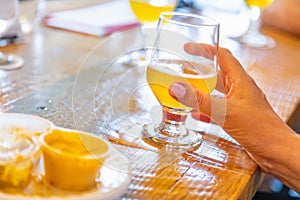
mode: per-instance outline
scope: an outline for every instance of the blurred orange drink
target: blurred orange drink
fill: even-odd
[[[176,1],[175,0],[165,3],[166,1],[161,0],[155,1],[153,2],[155,3],[150,3],[149,1],[135,0],[130,0],[130,3],[131,7],[139,22],[143,23],[148,22],[154,22],[158,21],[159,17],[161,12],[168,11],[172,11],[174,10],[176,5]]]
[[[256,6],[262,8],[264,8],[271,4],[274,0],[245,0],[246,4],[250,7],[251,6]]]

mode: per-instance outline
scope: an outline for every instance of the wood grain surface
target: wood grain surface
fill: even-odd
[[[128,158],[132,167],[132,179],[128,190],[121,199],[251,199],[261,182],[263,175],[256,164],[252,161],[246,152],[225,133],[215,127],[208,127],[206,133],[199,131],[203,138],[201,145],[187,151],[179,151],[161,148],[144,141],[141,134],[142,125],[160,117],[158,104],[147,86],[143,74],[145,69],[111,63],[119,48],[125,49],[129,44],[133,43],[134,34],[130,34],[120,37],[114,35],[102,38],[48,28],[43,26],[33,24],[33,31],[23,36],[22,40],[15,44],[0,48],[1,51],[13,53],[22,56],[25,60],[24,68],[14,71],[0,71],[0,112],[21,112],[41,116],[50,120],[58,126],[69,128],[75,128],[102,135],[110,140],[118,150]],[[276,47],[269,50],[252,49],[233,42],[225,45],[231,50],[265,93],[272,106],[282,119],[286,121],[299,101],[300,91],[300,39],[295,36],[264,26],[263,32],[273,37],[276,42]],[[33,9],[35,1],[22,1],[22,16],[31,22],[33,18],[26,18],[29,8]]]

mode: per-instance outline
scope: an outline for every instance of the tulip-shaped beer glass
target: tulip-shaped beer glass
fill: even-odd
[[[196,87],[206,93],[210,93],[215,88],[217,81],[217,56],[219,40],[219,23],[213,19],[197,15],[177,12],[162,12],[157,27],[157,35],[149,65],[148,65],[146,74],[148,83],[158,101],[161,105],[163,110],[163,121],[159,124],[149,124],[144,126],[143,133],[144,140],[169,147],[185,148],[194,146],[200,143],[201,139],[201,135],[196,131],[187,129],[185,123],[187,116],[192,109],[180,103],[169,95],[169,86],[174,82],[181,82],[188,83],[192,87]],[[189,50],[185,49],[188,43],[199,43],[199,49],[193,53]],[[215,50],[213,54],[206,50],[207,45],[212,46]]]
[[[246,33],[237,38],[237,40],[248,46],[260,49],[268,49],[273,48],[276,44],[276,42],[270,37],[265,35],[260,32],[261,20],[261,10],[265,8],[270,5],[273,1],[274,0],[244,0],[249,8],[250,12],[250,22],[249,27]]]

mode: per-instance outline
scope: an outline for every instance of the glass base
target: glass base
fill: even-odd
[[[145,48],[138,49],[134,51],[129,52],[117,59],[117,61],[119,64],[131,66],[146,66],[149,64],[150,58],[153,52],[153,49],[149,47],[145,47]]]
[[[153,143],[157,145],[165,147],[178,148],[183,148],[185,149],[192,148],[200,144],[202,140],[202,136],[199,132],[192,130],[186,129],[185,134],[183,135],[168,135],[159,131],[160,125],[154,124],[147,124],[149,125],[144,125],[143,130],[143,139],[151,143]]]
[[[147,65],[149,59],[148,58],[147,50],[143,48],[126,54],[118,59],[117,62],[123,65],[127,65],[142,66]]]
[[[6,71],[19,69],[19,68],[23,67],[24,63],[24,62],[23,58],[20,57],[15,55],[9,54],[5,54],[0,52],[0,70],[6,70]]]
[[[246,34],[237,39],[241,42],[241,43],[247,46],[256,48],[261,49],[269,49],[274,48],[276,43],[275,42],[273,39],[267,36],[260,34]]]

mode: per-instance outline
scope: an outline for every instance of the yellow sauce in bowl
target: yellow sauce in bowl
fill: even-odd
[[[109,144],[104,140],[91,134],[83,132],[76,132],[75,130],[63,129],[58,128],[49,133],[43,134],[41,137],[42,150],[44,161],[45,179],[52,185],[61,189],[75,191],[81,191],[91,189],[96,183],[95,178],[99,172],[104,161],[108,155],[109,151]]]

